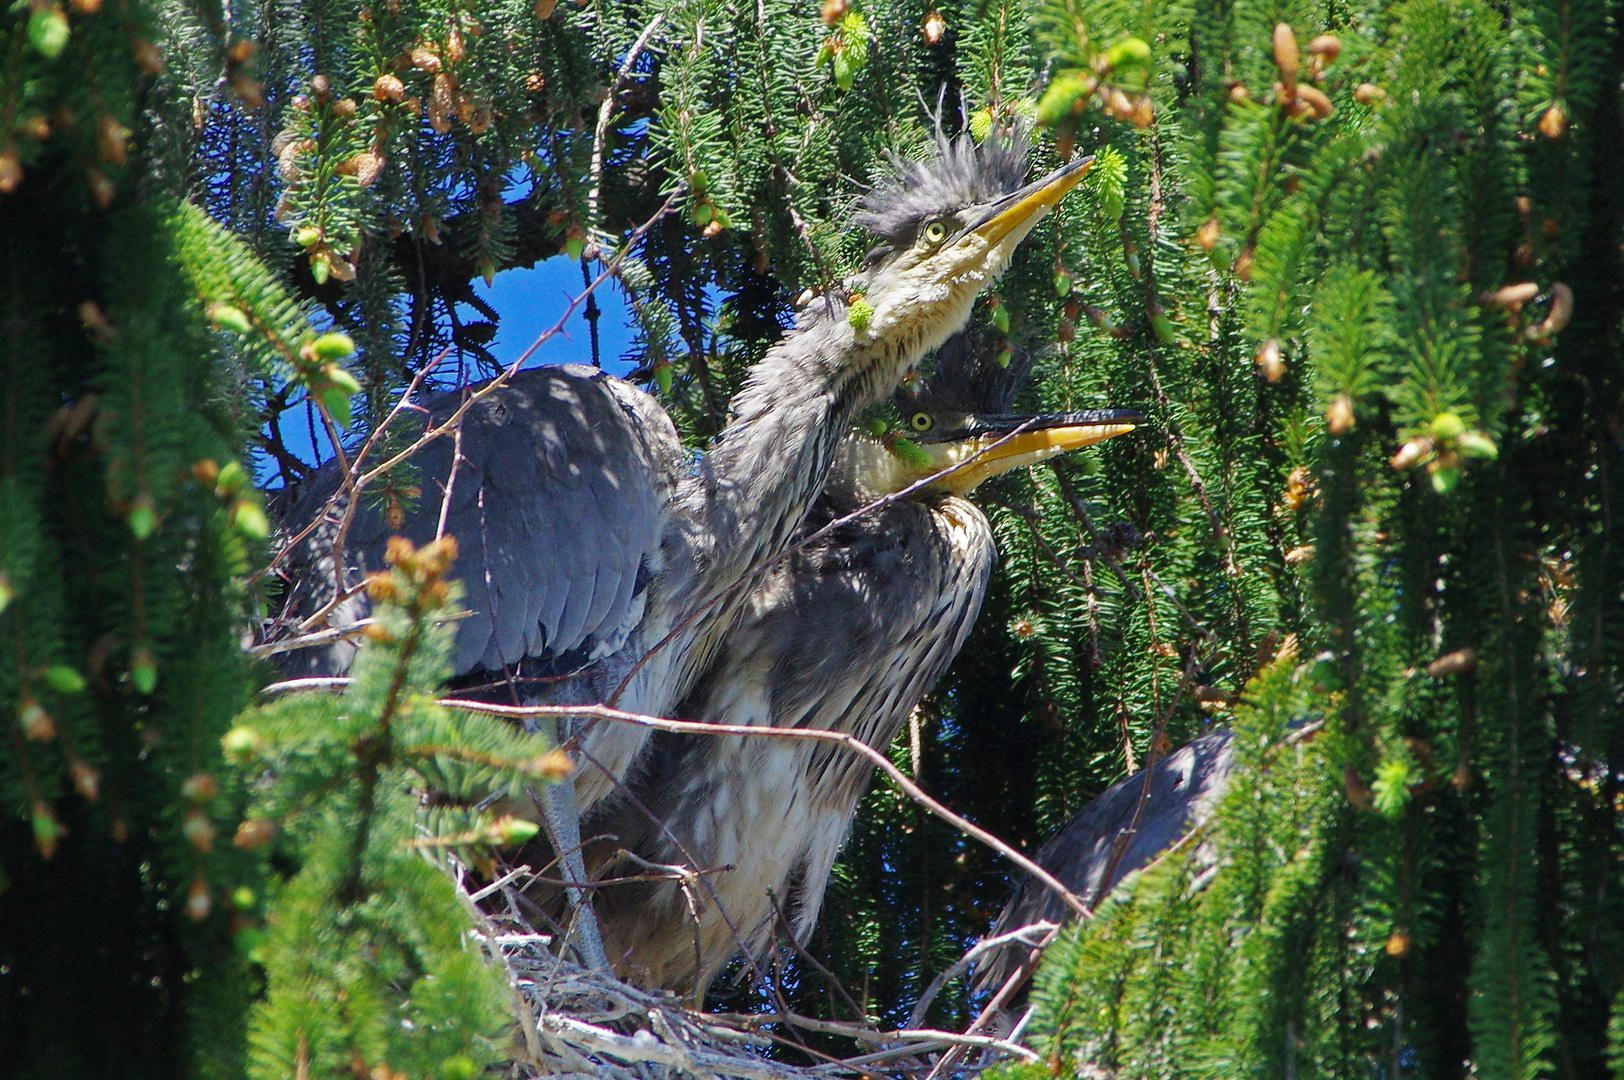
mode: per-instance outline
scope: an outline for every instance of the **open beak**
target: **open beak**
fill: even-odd
[[[994,246],[1022,225],[1030,227],[1078,183],[1095,160],[1092,155],[1072,160],[1044,177],[986,206],[977,220],[964,229],[961,234],[978,233]]]
[[[935,440],[921,440],[921,449],[940,461],[939,469],[956,460],[964,463],[935,486],[963,496],[989,478],[1133,431],[1143,420],[1142,414],[1129,410],[1094,410],[1090,411],[1027,416],[976,417],[974,427],[958,432],[944,433]]]

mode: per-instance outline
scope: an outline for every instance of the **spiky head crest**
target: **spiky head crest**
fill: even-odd
[[[987,204],[1022,187],[1029,165],[1030,141],[1024,129],[991,133],[978,145],[967,132],[954,139],[937,130],[935,155],[921,162],[893,158],[894,176],[871,190],[860,202],[855,222],[881,240],[881,246],[869,257],[913,243],[921,225],[928,220],[952,215],[974,206]]]

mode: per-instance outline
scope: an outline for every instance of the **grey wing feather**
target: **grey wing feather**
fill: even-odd
[[[454,479],[445,530],[458,539],[460,554],[454,573],[464,585],[464,602],[473,614],[459,625],[454,674],[460,676],[525,660],[576,666],[624,641],[641,615],[639,584],[655,569],[672,494],[683,467],[683,449],[669,418],[648,395],[591,367],[568,365],[526,370],[469,409],[463,420],[461,460]],[[398,532],[421,545],[434,537],[455,443],[449,433],[424,447],[409,463],[420,492]],[[331,563],[324,558],[334,530],[324,527],[288,559],[293,582],[285,619],[303,619],[333,595]],[[357,512],[346,551],[352,581],[383,566],[383,549],[391,530],[379,508],[368,503]],[[300,528],[324,506],[340,480],[330,465],[286,516],[291,529]],[[307,674],[336,673],[347,666],[351,650],[295,653],[288,667]],[[428,423],[446,420],[475,386],[430,401]]]
[[[1139,806],[1147,777],[1142,772],[1118,782],[1083,808],[1037,852],[1036,861],[1087,902],[1105,886],[1107,892],[1130,873],[1146,865],[1208,817],[1227,786],[1234,759],[1233,739],[1228,732],[1205,735],[1158,761],[1149,773],[1150,788],[1141,813]],[[1064,922],[1069,914],[1062,901],[1043,885],[1026,879],[1000,916],[991,937],[1040,921]],[[1020,949],[1005,949],[982,968],[977,978],[980,986],[998,985],[1017,969]],[[1132,825],[1137,811],[1140,819],[1121,855],[1112,866],[1117,839]]]

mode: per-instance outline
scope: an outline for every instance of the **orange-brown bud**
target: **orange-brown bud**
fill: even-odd
[[[187,916],[194,921],[200,922],[208,917],[212,910],[212,898],[205,879],[200,874],[193,882],[189,890],[185,908]]]
[[[940,43],[945,35],[947,24],[944,16],[938,10],[932,10],[925,17],[922,28],[922,33],[925,43],[929,46],[934,46]]]
[[[539,757],[535,764],[535,772],[554,781],[567,779],[574,771],[574,764],[566,752],[555,747]]]
[[[194,807],[185,814],[182,823],[182,833],[195,850],[205,852],[212,850],[216,829],[206,813],[199,808]]]
[[[202,803],[214,799],[220,792],[220,784],[213,775],[206,773],[196,773],[184,780],[181,786],[181,795],[192,803]]]
[[[1299,71],[1299,52],[1294,33],[1289,25],[1282,22],[1275,26],[1273,34],[1273,53],[1275,62],[1281,74],[1282,81],[1288,89],[1296,84]]]
[[[391,565],[406,569],[408,564],[414,561],[417,550],[410,540],[403,536],[396,535],[389,538],[386,544],[386,561]]]
[[[1518,310],[1522,305],[1536,297],[1539,292],[1539,286],[1532,282],[1524,282],[1504,286],[1492,293],[1486,293],[1479,300],[1485,308]]]
[[[1217,217],[1213,216],[1207,219],[1197,230],[1196,239],[1198,245],[1203,251],[1210,252],[1214,250],[1220,237],[1220,227]]]
[[[1560,139],[1565,132],[1567,125],[1567,117],[1561,104],[1557,103],[1550,106],[1543,114],[1538,124],[1539,131],[1546,137],[1552,140]]]
[[[1440,679],[1474,671],[1478,665],[1478,658],[1474,649],[1468,647],[1448,653],[1429,664],[1425,670],[1431,678]]]
[[[1286,373],[1287,368],[1282,356],[1282,352],[1279,340],[1271,338],[1257,351],[1255,362],[1266,380],[1272,384],[1279,383]]]
[[[1407,471],[1413,468],[1432,453],[1435,448],[1435,440],[1430,436],[1424,435],[1407,441],[1390,459],[1390,466],[1396,471]]]
[[[241,822],[237,828],[233,840],[234,847],[245,850],[251,850],[259,847],[270,841],[277,833],[278,827],[273,820],[266,818],[250,818]]]
[[[0,194],[8,194],[16,189],[23,179],[24,171],[16,154],[9,150],[0,150]]]
[[[1345,393],[1334,398],[1326,410],[1327,429],[1334,435],[1343,435],[1355,426],[1355,411],[1352,399]]]
[[[373,95],[376,100],[387,103],[398,103],[404,98],[405,90],[402,80],[396,75],[387,73],[378,77],[375,81],[373,89]]]
[[[127,144],[131,132],[109,114],[103,113],[98,117],[97,134],[98,154],[102,161],[114,166],[122,166],[127,161]]]
[[[1313,55],[1322,57],[1324,63],[1332,63],[1339,55],[1342,47],[1339,38],[1332,34],[1322,34],[1312,39],[1308,46],[1308,51]]]
[[[441,72],[434,77],[429,106],[429,124],[434,131],[443,134],[450,131],[453,115],[455,114],[456,90],[454,82],[448,74]]]
[[[1316,119],[1325,119],[1334,113],[1334,107],[1328,96],[1317,88],[1311,85],[1304,84],[1296,88],[1298,99],[1309,107]]]

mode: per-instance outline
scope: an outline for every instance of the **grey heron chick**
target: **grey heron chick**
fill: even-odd
[[[686,720],[845,731],[882,750],[958,653],[980,610],[996,558],[990,524],[966,495],[991,476],[1132,431],[1138,413],[1105,411],[1026,417],[984,413],[971,392],[987,382],[941,371],[916,395],[898,395],[914,444],[907,452],[872,437],[854,436],[843,445],[831,482],[804,525],[808,534],[952,465],[959,467],[908,497],[862,514],[785,557],[756,586],[677,713]],[[832,744],[751,737],[700,737],[660,733],[642,767],[628,777],[633,798],[607,802],[585,824],[585,835],[613,837],[588,856],[603,878],[635,874],[634,860],[612,861],[620,848],[648,861],[701,871],[686,887],[670,881],[603,886],[596,901],[609,955],[623,974],[651,985],[701,994],[718,970],[742,948],[759,955],[774,933],[773,897],[793,916],[794,931],[803,941],[815,923],[833,864],[874,766]]]
[[[753,566],[783,550],[824,485],[842,434],[856,414],[884,400],[925,354],[963,326],[976,296],[1000,271],[1036,222],[1080,180],[1087,161],[1074,161],[1027,185],[1028,143],[1017,134],[983,142],[939,140],[936,155],[865,196],[857,220],[877,241],[860,273],[801,312],[794,326],[752,369],[717,443],[697,468],[690,468],[669,418],[647,393],[593,369],[573,366],[526,371],[477,403],[464,418],[456,467],[450,435],[430,443],[412,462],[421,496],[395,526],[371,504],[357,510],[337,574],[332,555],[337,525],[329,521],[294,552],[285,622],[306,623],[346,585],[381,567],[386,538],[397,532],[420,544],[437,534],[443,493],[451,491],[444,524],[463,552],[456,568],[472,615],[459,625],[454,672],[463,688],[525,703],[583,704],[610,700],[629,711],[669,715],[740,606],[732,589]],[[574,793],[585,807],[600,799],[626,773],[647,739],[643,728],[601,723],[581,734],[581,748],[599,767],[577,769]],[[286,666],[301,674],[337,674],[347,669],[354,647],[346,642],[299,654]],[[321,513],[343,480],[329,465],[287,517],[297,527]],[[474,386],[433,399],[413,430],[449,416]],[[368,614],[365,592],[355,592],[328,616],[329,625],[351,624]]]

